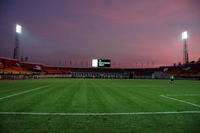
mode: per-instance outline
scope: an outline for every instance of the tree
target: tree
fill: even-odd
[[[196,61],[191,61],[190,64],[194,64],[195,62]]]
[[[200,63],[200,58],[196,61],[199,63]]]

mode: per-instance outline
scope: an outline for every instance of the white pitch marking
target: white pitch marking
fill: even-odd
[[[200,96],[200,94],[181,94],[179,95],[164,95],[167,96]]]
[[[55,115],[60,116],[105,116],[120,115],[151,115],[166,114],[187,114],[196,113],[200,113],[200,111],[182,111],[176,112],[178,111],[174,111],[170,112],[138,112],[122,113],[50,113],[34,112],[0,112],[0,115],[46,115],[57,116]]]
[[[0,98],[0,100],[8,98],[22,94],[26,93],[40,89],[47,87],[49,86],[40,86],[42,87],[38,87],[30,90],[24,91],[14,94],[3,97]]]
[[[190,102],[185,101],[174,98],[167,96],[163,95],[159,95],[162,97],[173,100],[177,101],[188,104],[192,105],[196,107],[199,107],[200,109],[200,105],[196,104],[194,104]]]

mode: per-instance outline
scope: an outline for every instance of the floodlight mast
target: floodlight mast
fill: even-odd
[[[182,38],[184,46],[183,55],[183,62],[184,64],[188,64],[189,63],[188,52],[188,35],[187,31],[183,31],[185,32],[182,32]]]
[[[22,29],[21,25],[17,24],[16,25],[15,38],[15,42],[14,46],[15,44],[14,51],[13,59],[15,59],[19,60],[19,34],[21,34]]]

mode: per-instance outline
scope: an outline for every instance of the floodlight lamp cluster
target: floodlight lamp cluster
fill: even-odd
[[[16,25],[16,33],[20,34],[22,32],[22,28],[21,25],[17,24]]]
[[[187,31],[183,31],[185,32],[182,32],[182,40],[184,40],[188,39],[188,35]]]

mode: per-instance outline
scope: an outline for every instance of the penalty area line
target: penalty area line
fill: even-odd
[[[167,96],[200,96],[200,94],[183,94],[175,95],[171,94],[173,95],[164,95]]]
[[[173,111],[171,112],[138,112],[122,113],[50,113],[34,112],[0,112],[0,115],[38,115],[49,116],[47,115],[52,116],[111,116],[128,115],[154,115],[171,114],[191,114],[200,113],[200,111],[182,111],[176,112],[178,111]]]
[[[191,105],[197,107],[199,107],[200,109],[200,105],[189,102],[182,100],[174,98],[164,95],[159,95],[164,98],[169,99],[180,102]]]
[[[49,86],[43,86],[39,87],[32,89],[24,91],[10,95],[4,97],[0,97],[0,100],[8,98],[22,94],[26,93],[37,90],[48,87]]]

